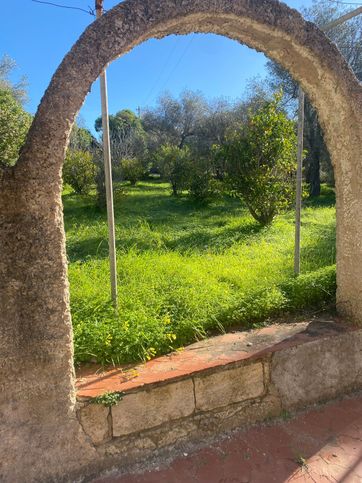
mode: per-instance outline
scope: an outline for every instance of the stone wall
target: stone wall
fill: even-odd
[[[232,363],[218,365],[166,381],[151,384],[126,391],[121,402],[108,408],[91,400],[78,402],[78,417],[84,430],[91,440],[106,466],[130,464],[137,460],[142,461],[160,450],[169,450],[191,441],[196,443],[234,429],[280,416],[317,403],[330,400],[362,388],[362,330],[349,330],[310,335],[302,340],[295,336],[306,329],[302,323],[293,336],[283,337],[279,344],[273,338],[261,347],[255,346],[250,355]],[[275,335],[286,330],[282,327],[275,327]],[[178,365],[175,358],[173,365]]]

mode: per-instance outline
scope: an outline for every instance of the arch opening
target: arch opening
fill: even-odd
[[[108,63],[150,38],[161,38],[171,34],[214,33],[223,35],[264,53],[285,67],[301,85],[317,109],[335,170],[337,202],[337,299],[340,312],[358,322],[362,322],[362,253],[360,243],[362,228],[361,152],[362,136],[362,88],[336,48],[314,24],[306,23],[297,12],[273,0],[254,1],[196,0],[154,2],[150,0],[127,0],[108,12],[86,30],[58,68],[42,100],[17,165],[0,175],[0,212],[1,228],[0,295],[2,318],[2,357],[9,370],[4,382],[1,409],[6,417],[5,432],[9,437],[15,425],[21,427],[11,444],[6,444],[6,436],[0,446],[5,459],[10,463],[19,452],[27,455],[16,470],[19,480],[59,474],[58,462],[60,456],[67,462],[69,471],[75,471],[95,458],[95,451],[83,433],[75,417],[75,401],[68,285],[61,197],[61,170],[70,130],[91,85]],[[29,449],[25,448],[34,428],[39,434],[39,444]],[[21,381],[19,389],[14,393],[13,380]],[[11,466],[4,468],[4,475],[13,475]],[[47,449],[47,465],[39,461]],[[57,440],[54,444],[53,432],[57,430]],[[57,385],[50,383],[56,374]],[[45,390],[49,397],[40,399]]]

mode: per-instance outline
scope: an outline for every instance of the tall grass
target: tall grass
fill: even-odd
[[[186,197],[174,198],[169,195],[169,187],[161,183],[142,183],[139,187],[129,188],[126,196],[117,201],[115,209],[118,263],[119,309],[115,315],[109,301],[109,269],[107,255],[107,235],[106,214],[95,209],[94,197],[82,198],[68,193],[64,195],[64,206],[71,291],[71,304],[75,341],[75,361],[95,360],[102,363],[120,363],[149,358],[167,352],[204,336],[210,331],[221,330],[236,325],[250,327],[257,322],[284,312],[320,306],[333,301],[335,292],[335,214],[333,194],[328,192],[315,203],[311,203],[303,209],[302,228],[302,276],[295,280],[293,273],[294,221],[293,212],[277,218],[271,226],[262,228],[252,219],[239,201],[227,198],[206,205],[197,205]]]

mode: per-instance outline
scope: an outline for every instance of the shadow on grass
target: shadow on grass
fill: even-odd
[[[196,230],[181,236],[170,242],[166,243],[167,248],[183,253],[191,250],[195,251],[210,251],[217,252],[225,250],[233,245],[247,240],[250,241],[250,238],[260,233],[265,228],[256,222],[250,221],[250,223],[243,223],[237,226],[231,227],[226,227],[217,233],[212,232],[209,230]],[[220,224],[216,222],[216,226],[220,226]]]
[[[134,187],[134,193],[115,202],[115,214],[116,224],[120,232],[126,233],[118,240],[118,244],[126,249],[135,246],[144,249],[154,248],[154,243],[148,244],[146,239],[141,241],[139,236],[134,239],[127,237],[127,232],[137,230],[142,220],[149,225],[150,229],[161,238],[163,233],[167,232],[178,237],[178,233],[182,231],[182,236],[169,244],[168,248],[184,251],[192,247],[204,248],[206,242],[209,246],[214,238],[218,240],[224,238],[222,234],[215,236],[210,231],[225,226],[228,222],[226,218],[236,218],[245,214],[245,209],[238,200],[227,198],[207,204],[200,204],[185,196],[173,197],[164,193],[159,193],[150,186]],[[107,220],[106,210],[98,209],[95,196],[82,196],[71,194],[63,195],[65,227],[67,233],[69,233],[68,250],[71,259],[83,258],[88,255],[95,255],[95,250],[102,238],[95,238],[88,241],[73,241],[72,237],[77,239],[77,232],[97,224],[106,226]],[[241,227],[241,234],[235,238],[245,237],[249,231],[256,231],[251,227]],[[229,229],[230,233],[239,229]],[[229,246],[232,240],[224,245]],[[223,245],[217,241],[217,245]],[[145,238],[148,234],[144,232]],[[148,189],[150,193],[145,193]]]
[[[183,235],[170,241],[163,238],[156,230],[153,235],[151,230],[137,237],[133,236],[128,237],[127,234],[117,237],[116,244],[118,250],[126,251],[133,249],[141,253],[151,250],[163,249],[177,252],[183,254],[191,251],[200,253],[205,252],[210,252],[219,253],[237,243],[245,241],[250,241],[251,237],[258,235],[263,229],[259,224],[251,222],[232,227],[227,227],[216,233],[209,231],[207,228],[203,229],[189,230]],[[108,257],[108,240],[104,237],[100,236],[77,240],[69,240],[67,243],[67,254],[70,262],[81,261],[87,261],[90,259],[103,259]]]
[[[334,188],[326,185],[321,185],[321,192],[320,196],[316,197],[311,197],[303,202],[304,206],[309,207],[316,207],[314,208],[323,207],[330,207],[335,206],[336,201],[336,197]]]
[[[251,218],[245,216],[247,212],[240,201],[234,198],[227,197],[204,204],[198,203],[186,196],[174,197],[168,194],[167,186],[152,184],[130,187],[130,194],[116,202],[115,211],[117,230],[117,250],[127,251],[133,248],[142,252],[150,250],[167,250],[185,253],[192,251],[219,253],[235,244],[252,241],[265,234],[268,228],[264,228]],[[106,235],[106,226],[107,220],[106,211],[97,208],[95,196],[82,196],[71,194],[63,195],[65,224],[69,238],[67,242],[67,251],[70,261],[83,261],[91,259],[105,259],[108,255],[108,245]],[[335,224],[321,225],[305,219],[302,224],[310,230],[315,224],[315,238],[302,246],[302,263],[309,267],[335,263]],[[317,207],[334,206],[334,190],[323,187],[321,198],[307,200],[304,206]],[[81,236],[81,230],[91,228],[90,237]],[[294,221],[294,212],[284,215],[289,223]]]
[[[309,237],[308,243],[302,241],[301,260],[302,267],[307,266],[309,270],[313,270],[325,265],[331,265],[336,263],[336,230],[335,219],[329,223],[324,225],[315,224],[314,229],[315,233],[315,237]],[[310,223],[307,222],[303,224],[305,226]]]
[[[74,241],[67,242],[67,257],[70,262],[85,262],[91,260],[99,260],[104,259],[108,257],[108,240],[103,237],[94,237],[78,241],[74,242]]]

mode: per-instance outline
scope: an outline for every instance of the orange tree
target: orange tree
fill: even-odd
[[[276,215],[287,208],[292,204],[295,193],[295,179],[297,148],[297,139],[294,121],[290,120],[281,107],[282,93],[276,93],[271,100],[266,101],[253,113],[249,113],[248,122],[244,125],[240,125],[227,134],[226,141],[219,149],[219,155],[224,158],[226,169],[226,180],[232,194],[240,198],[244,201],[253,217],[262,225],[270,224]]]

